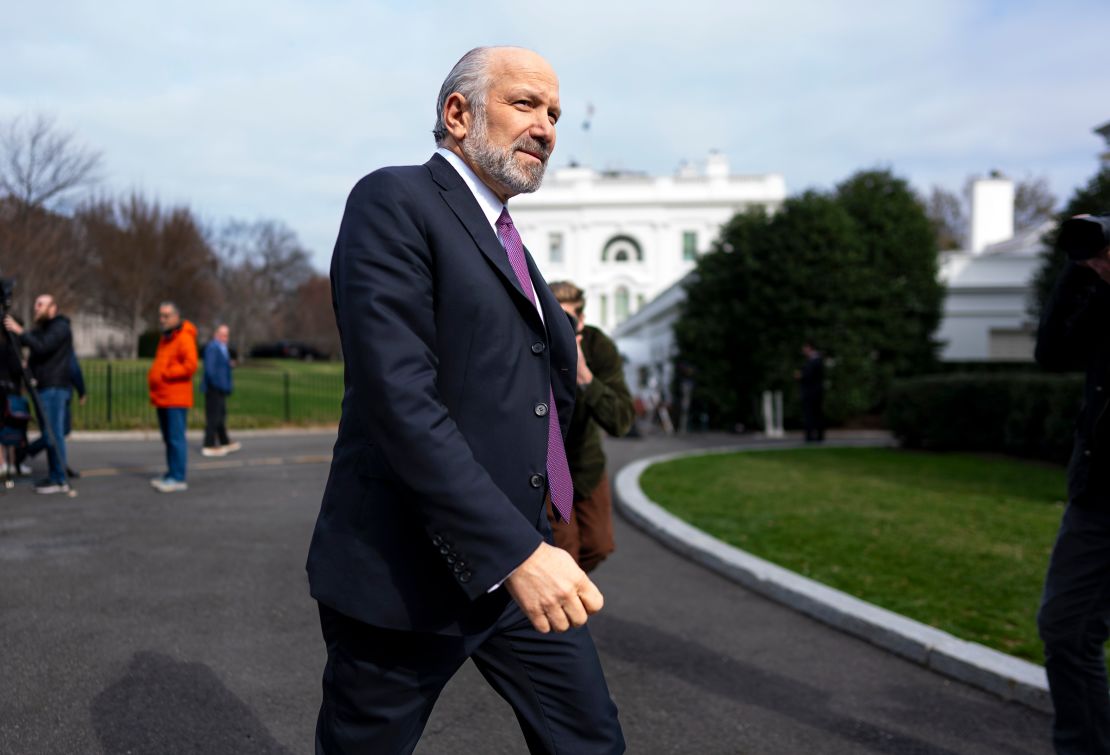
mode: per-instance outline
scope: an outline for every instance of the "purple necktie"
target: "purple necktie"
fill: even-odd
[[[547,470],[549,490],[552,504],[563,520],[569,522],[573,505],[573,486],[563,442],[553,390],[549,387],[548,436]],[[504,208],[496,223],[499,237],[505,249],[511,266],[526,296],[535,305],[534,291],[529,274],[522,241],[506,208]]]

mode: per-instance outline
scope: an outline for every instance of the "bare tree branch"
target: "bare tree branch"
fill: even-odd
[[[98,181],[101,158],[101,153],[76,145],[72,134],[57,129],[52,118],[39,114],[30,119],[16,118],[0,127],[0,192],[11,197],[25,209],[45,207],[53,201],[74,190],[88,186]]]
[[[1048,180],[1044,177],[1026,179],[1018,182],[1015,189],[1014,227],[1016,231],[1026,230],[1054,217],[1054,211],[1057,201],[1048,186]]]
[[[934,229],[938,248],[943,251],[961,248],[967,237],[967,220],[961,199],[954,193],[935,185],[926,204],[926,213]]]

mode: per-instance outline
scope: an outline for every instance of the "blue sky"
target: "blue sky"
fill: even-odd
[[[564,115],[553,164],[570,160],[663,174],[716,148],[727,153],[735,173],[780,172],[791,192],[832,186],[859,168],[890,167],[924,193],[935,183],[958,192],[967,176],[999,169],[1015,178],[1045,176],[1061,201],[1095,172],[1102,141],[1090,130],[1110,120],[1106,30],[1110,28],[1110,2],[976,2],[972,0],[797,2],[687,0],[658,11],[641,2],[569,1],[536,5],[494,0],[479,4],[267,0],[165,4],[106,0],[98,2],[8,3],[0,36],[4,57],[0,88],[0,119],[42,112],[104,155],[104,192],[117,193],[137,188],[168,203],[188,203],[206,220],[275,218],[293,228],[324,270],[347,192],[360,176],[381,165],[421,162],[431,153],[435,95],[445,74],[464,51],[479,44],[522,44],[546,55],[560,74]],[[580,128],[588,102],[596,109],[588,139]]]

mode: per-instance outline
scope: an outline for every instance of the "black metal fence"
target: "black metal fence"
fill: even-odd
[[[338,422],[343,391],[342,365],[331,363],[302,364],[277,362],[254,364],[237,368],[234,372],[234,390],[227,403],[229,427],[241,428],[274,426],[286,424],[321,424]],[[77,430],[157,428],[156,411],[150,403],[147,378],[150,361],[133,360],[127,361],[90,360],[81,362],[88,395],[84,404],[73,403],[73,428]],[[202,374],[199,370],[193,381],[195,411],[189,412],[190,427],[202,427],[204,423],[204,398],[200,387]]]

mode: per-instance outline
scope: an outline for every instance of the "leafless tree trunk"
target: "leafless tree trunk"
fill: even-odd
[[[165,211],[156,203],[134,193],[127,199],[114,202],[103,200],[84,206],[76,213],[87,240],[88,256],[94,261],[99,293],[99,309],[111,319],[130,328],[133,348],[137,349],[138,336],[154,323],[159,302],[168,300],[176,302],[185,316],[195,320],[208,317],[214,305],[216,259],[198,223],[188,208],[180,207]]]
[[[228,324],[234,341],[244,353],[253,345],[265,340],[288,337],[287,316],[296,305],[298,289],[315,275],[308,256],[294,233],[279,222],[266,220],[253,223],[232,222],[216,233],[212,243],[218,251],[219,261],[217,277],[223,299],[215,316]]]
[[[341,350],[338,331],[332,304],[330,279],[327,275],[316,274],[297,289],[294,304],[286,313],[286,333],[292,338],[306,342],[335,358],[339,358]]]
[[[944,251],[963,248],[967,237],[967,218],[962,200],[955,194],[935,185],[926,204],[926,213],[933,226],[939,250]]]
[[[1015,211],[1014,224],[1016,232],[1037,226],[1046,221],[1054,218],[1057,201],[1055,196],[1050,191],[1046,177],[1028,178],[1018,182],[1015,187]]]

